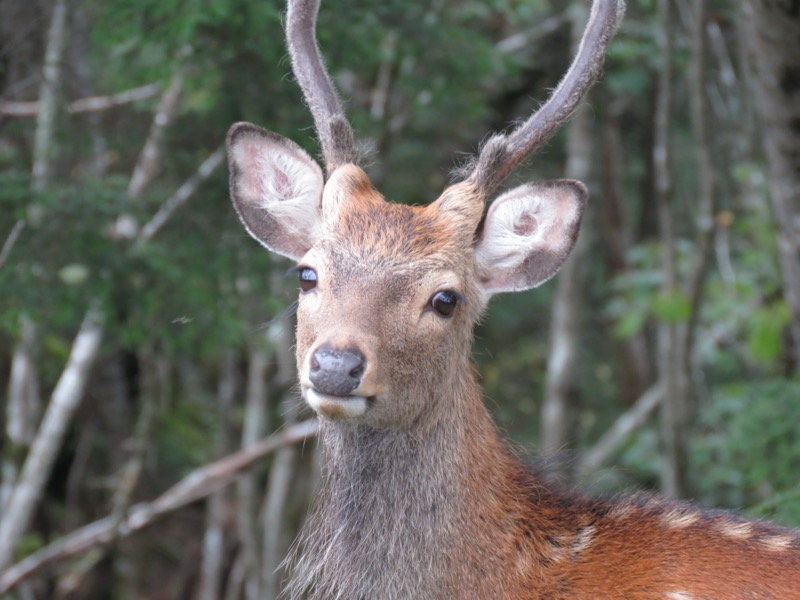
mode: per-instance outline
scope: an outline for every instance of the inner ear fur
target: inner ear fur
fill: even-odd
[[[504,193],[493,202],[486,215],[481,232],[475,247],[475,255],[481,275],[481,285],[487,294],[528,289],[540,285],[552,277],[565,261],[576,242],[588,193],[586,186],[575,180],[556,180],[554,181],[528,183]]]
[[[263,245],[273,251],[296,260],[302,257],[313,244],[321,219],[320,208],[324,179],[320,167],[299,145],[284,137],[249,123],[237,123],[229,130],[227,141],[230,178],[230,192],[234,207],[248,232]]]

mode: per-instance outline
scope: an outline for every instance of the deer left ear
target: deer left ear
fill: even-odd
[[[248,123],[237,123],[231,127],[227,138],[231,197],[235,208],[248,232],[270,250],[296,260],[302,257],[313,244],[321,217],[321,200],[324,183],[321,169],[299,145],[279,135]]]
[[[568,256],[576,241],[588,192],[582,183],[572,180],[556,180],[558,181],[530,183],[510,190],[495,200],[487,214],[475,250],[483,290],[489,295],[500,292],[519,291],[535,287],[550,279],[556,273]]]

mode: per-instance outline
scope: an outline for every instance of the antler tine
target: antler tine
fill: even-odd
[[[625,9],[624,0],[594,0],[590,17],[585,29],[576,55],[567,73],[548,99],[530,118],[509,134],[500,133],[492,136],[483,146],[473,164],[467,167],[467,179],[485,197],[497,188],[525,156],[547,140],[564,121],[573,113],[580,101],[599,75],[607,48],[623,17]]]
[[[312,114],[329,176],[338,166],[356,161],[354,134],[345,114],[340,100],[323,63],[316,37],[316,20],[319,8],[319,0],[289,0],[286,27],[286,33],[293,70]]]

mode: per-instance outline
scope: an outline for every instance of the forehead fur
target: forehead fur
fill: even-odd
[[[336,218],[327,224],[323,244],[326,249],[341,258],[350,257],[400,265],[427,259],[440,261],[443,265],[451,266],[468,253],[472,240],[467,236],[457,235],[450,223],[435,206],[418,207],[387,202],[371,185],[366,175],[359,169],[354,169],[337,178],[335,184],[340,187],[338,194],[347,195],[336,214]]]
[[[371,246],[373,251],[395,256],[401,253],[407,259],[437,254],[453,245],[452,233],[446,230],[438,220],[434,218],[423,208],[382,202],[365,206],[353,205],[351,210],[344,213],[337,226],[337,235],[342,242],[349,245],[348,241],[358,247]]]

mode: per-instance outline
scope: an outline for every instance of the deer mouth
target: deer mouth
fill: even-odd
[[[310,387],[303,387],[302,394],[307,404],[318,414],[333,419],[353,419],[363,416],[367,411],[373,398],[354,395],[338,396],[323,394]]]

